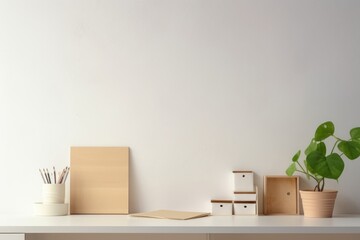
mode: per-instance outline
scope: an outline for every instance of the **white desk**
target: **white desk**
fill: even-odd
[[[306,218],[302,216],[213,216],[189,220],[168,220],[160,219],[140,218],[123,215],[73,215],[57,217],[23,216],[14,216],[0,215],[0,234],[4,234],[17,233],[21,234],[36,233],[138,233],[161,233],[172,234],[187,233],[191,234],[195,233],[204,234],[251,234],[255,233],[260,234],[266,233],[279,234],[285,233],[290,234],[335,234],[360,234],[360,215],[340,215],[328,219]]]

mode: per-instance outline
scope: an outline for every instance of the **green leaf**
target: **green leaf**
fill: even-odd
[[[351,139],[360,139],[360,127],[358,127],[351,129],[350,132]]]
[[[317,151],[321,152],[323,155],[326,155],[326,146],[324,142],[320,142],[317,146]]]
[[[315,172],[315,170],[311,168],[311,166],[306,162],[308,161],[304,160],[304,163],[306,167],[308,178],[309,180],[310,178],[310,174],[314,175],[315,177],[319,176],[319,174]]]
[[[335,179],[337,180],[341,175],[344,169],[344,162],[340,156],[340,155],[336,153],[332,153],[326,157],[326,160],[329,168],[332,174],[333,179]],[[321,176],[328,177],[324,175],[323,175]]]
[[[304,161],[303,159],[304,165],[307,171],[310,171],[311,170],[310,167],[307,162],[306,159]]]
[[[334,134],[335,129],[334,124],[330,121],[320,124],[316,130],[315,135],[315,140],[317,141],[321,141],[325,139]]]
[[[286,173],[288,176],[291,176],[295,173],[296,169],[296,163],[294,162],[287,168]]]
[[[338,145],[338,149],[345,154],[348,159],[353,160],[359,157],[360,155],[360,143],[357,141],[349,140],[351,141],[341,141]]]
[[[342,173],[344,168],[344,163],[342,159],[337,153],[333,153],[326,157],[321,152],[317,151],[315,151],[307,156],[307,161],[308,163],[314,171],[315,173],[326,178],[334,179],[338,179]]]
[[[308,153],[310,153],[316,150],[317,148],[317,144],[315,140],[316,139],[312,139],[308,147],[306,148],[305,153],[306,156],[310,154]]]
[[[292,160],[293,162],[297,162],[300,156],[301,152],[300,150],[293,156]]]
[[[315,151],[306,156],[306,160],[304,161],[306,165],[306,167],[309,171],[309,172],[313,174],[317,174],[317,171],[316,173],[315,168],[318,162],[320,162],[324,159],[322,158],[327,158],[322,153],[318,151]]]

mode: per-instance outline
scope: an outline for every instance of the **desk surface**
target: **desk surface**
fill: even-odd
[[[202,218],[187,220],[174,220],[143,218],[133,217],[125,215],[74,215],[55,217],[27,216],[0,215],[0,233],[245,233],[327,233],[355,233],[360,234],[360,215],[338,215],[331,218],[324,219],[316,218],[305,218],[302,216],[211,216]]]

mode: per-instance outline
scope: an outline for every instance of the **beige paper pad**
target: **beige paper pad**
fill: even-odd
[[[185,220],[190,219],[204,217],[209,215],[209,213],[201,212],[186,212],[182,211],[164,210],[159,210],[155,211],[142,213],[131,214],[131,216],[140,217],[158,218],[165,219]]]
[[[70,214],[128,214],[129,210],[129,155],[129,147],[71,147],[71,159],[70,200]]]

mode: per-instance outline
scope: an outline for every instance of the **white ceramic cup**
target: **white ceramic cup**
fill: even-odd
[[[43,203],[64,203],[65,201],[65,184],[43,184],[42,195],[42,199]]]

